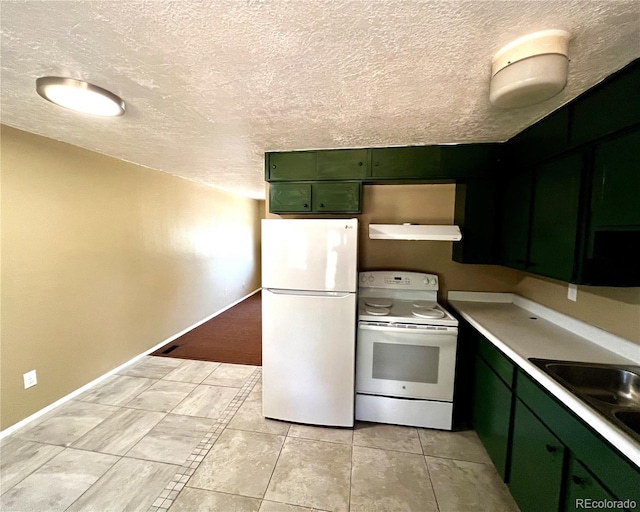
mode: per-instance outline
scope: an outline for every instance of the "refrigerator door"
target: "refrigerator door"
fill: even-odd
[[[269,418],[316,425],[353,426],[354,420],[355,321],[356,311],[356,296],[352,293],[291,293],[281,290],[263,289],[263,316],[262,320],[263,352],[263,415]]]
[[[262,224],[262,287],[282,289],[355,292],[357,287],[357,244],[358,228],[357,219],[297,219],[293,220],[263,219]]]

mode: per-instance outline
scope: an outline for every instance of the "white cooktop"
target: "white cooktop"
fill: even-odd
[[[458,322],[454,317],[437,303],[438,277],[433,274],[397,271],[372,271],[359,273],[359,304],[358,319],[362,321],[422,325],[449,326],[457,326]]]

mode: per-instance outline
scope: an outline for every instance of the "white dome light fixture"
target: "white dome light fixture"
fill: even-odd
[[[549,99],[559,93],[566,86],[568,70],[568,45],[571,34],[562,30],[546,30],[527,35],[512,42],[505,46],[496,53],[492,61],[492,75],[490,87],[490,103],[501,108],[517,108],[533,105]]]
[[[113,117],[122,115],[125,111],[125,103],[121,98],[111,92],[87,82],[70,78],[49,76],[38,78],[36,82],[36,90],[39,95],[49,101],[65,108],[79,112],[98,116]]]

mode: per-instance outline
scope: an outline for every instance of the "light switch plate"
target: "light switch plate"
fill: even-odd
[[[568,299],[575,302],[577,301],[577,285],[573,284],[569,284],[568,287]]]

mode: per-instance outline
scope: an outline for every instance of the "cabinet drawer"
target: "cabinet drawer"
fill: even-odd
[[[640,470],[587,425],[525,374],[519,371],[516,378],[516,394],[535,414],[576,456],[581,461],[591,470],[613,495],[620,499],[632,499],[640,504]]]
[[[514,364],[508,359],[490,342],[483,336],[479,334],[478,345],[478,352],[486,362],[504,382],[509,388],[512,388],[514,375]]]

